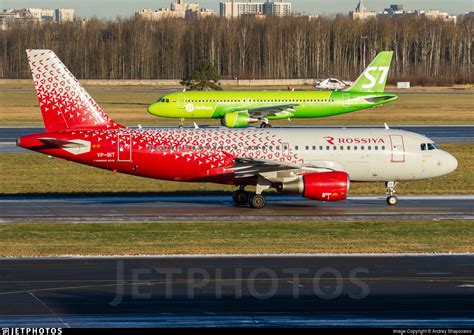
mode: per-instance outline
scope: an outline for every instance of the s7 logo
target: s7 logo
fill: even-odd
[[[388,66],[380,66],[378,67],[368,67],[364,72],[364,77],[370,81],[370,83],[362,85],[362,88],[367,89],[373,88],[374,87],[376,83],[381,84],[383,84],[388,76],[389,68]],[[370,73],[374,71],[382,72],[379,74],[378,72],[375,76]],[[377,81],[378,78],[378,83]]]

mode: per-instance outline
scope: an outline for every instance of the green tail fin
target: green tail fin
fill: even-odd
[[[383,92],[386,82],[388,75],[393,54],[393,51],[383,51],[379,53],[369,65],[358,78],[351,87],[347,89],[347,91],[366,92]]]

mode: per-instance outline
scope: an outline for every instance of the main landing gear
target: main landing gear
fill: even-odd
[[[247,204],[249,200],[249,193],[247,192],[241,187],[240,189],[235,191],[232,196],[233,200],[235,204],[241,206]]]
[[[266,200],[264,196],[260,194],[249,193],[242,189],[240,189],[234,192],[232,197],[235,204],[235,205],[240,206],[248,205],[253,208],[260,209],[266,206]]]
[[[184,118],[180,118],[180,121],[178,125],[178,128],[183,128],[184,127],[184,123],[185,119]]]
[[[266,200],[262,193],[263,191],[268,190],[271,186],[271,182],[264,178],[259,176],[257,180],[256,191],[255,193],[250,193],[244,190],[245,185],[241,185],[240,188],[233,193],[233,199],[234,203],[238,206],[248,205],[253,208],[258,209],[264,208],[266,204]]]
[[[395,196],[396,191],[395,188],[397,184],[397,182],[391,181],[387,182],[386,183],[386,189],[387,197],[386,201],[388,205],[392,206],[397,204],[398,203],[398,199],[396,195]]]
[[[263,121],[260,125],[260,128],[270,128],[272,127],[271,124],[270,125],[268,119],[263,119]]]

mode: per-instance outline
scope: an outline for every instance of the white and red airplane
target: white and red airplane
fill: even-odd
[[[198,129],[192,128],[133,129],[122,126],[108,117],[51,50],[26,50],[45,126],[46,132],[21,137],[16,140],[19,146],[45,154],[108,170],[134,175],[165,180],[221,183],[239,186],[233,197],[236,204],[260,208],[264,207],[266,202],[262,192],[272,188],[282,192],[298,193],[309,199],[325,201],[336,201],[345,199],[348,194],[350,181],[364,182],[377,181],[386,182],[388,196],[387,201],[390,205],[396,205],[395,186],[398,181],[432,178],[448,174],[456,169],[457,161],[452,155],[440,149],[428,138],[415,133],[390,129],[278,128],[252,128],[238,129],[216,128]],[[256,185],[256,192],[250,194],[243,189],[249,185]]]

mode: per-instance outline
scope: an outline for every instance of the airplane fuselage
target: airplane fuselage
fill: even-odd
[[[162,97],[148,108],[149,113],[161,117],[193,119],[200,118],[222,118],[226,113],[252,110],[281,105],[294,104],[295,106],[268,116],[269,120],[292,118],[317,118],[347,113],[384,104],[396,100],[397,96],[391,93],[331,91],[237,91],[215,92],[202,92],[191,91],[168,94]]]
[[[391,129],[379,129],[293,128],[278,128],[266,129],[250,128],[240,129],[210,128],[198,129],[190,128],[142,129],[119,128],[107,130],[85,129],[24,136],[17,141],[20,146],[46,154],[114,171],[151,178],[180,181],[205,181],[238,185],[246,184],[246,177],[237,175],[232,167],[234,160],[240,158],[251,158],[264,161],[273,161],[303,166],[304,169],[291,171],[291,175],[313,169],[317,171],[330,170],[347,172],[351,181],[394,181],[423,179],[437,177],[453,171],[457,165],[456,159],[446,152],[436,147],[430,139],[415,133]],[[56,141],[68,141],[64,145]]]

